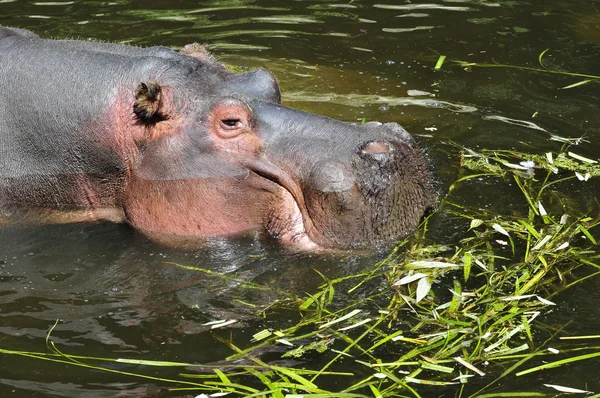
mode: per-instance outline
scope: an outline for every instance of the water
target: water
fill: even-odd
[[[347,121],[372,120],[399,122],[420,139],[435,163],[442,193],[460,174],[457,151],[449,141],[474,148],[512,148],[540,153],[561,148],[550,136],[585,137],[590,143],[576,148],[578,154],[594,158],[600,149],[600,87],[597,82],[566,90],[559,89],[585,79],[506,68],[461,68],[450,60],[539,67],[538,54],[549,48],[542,61],[547,69],[597,75],[600,71],[600,1],[440,1],[351,1],[347,2],[243,0],[188,1],[40,2],[0,0],[0,24],[30,29],[45,37],[68,37],[180,48],[193,41],[210,44],[214,53],[225,62],[245,68],[268,67],[279,77],[285,104]],[[238,327],[230,329],[238,345],[248,344],[252,334],[266,327],[282,328],[296,321],[298,314],[282,310],[264,319],[256,315],[254,306],[285,299],[288,293],[312,292],[321,281],[314,269],[332,278],[360,271],[387,254],[384,250],[370,255],[314,255],[285,252],[273,239],[261,236],[210,240],[202,250],[183,252],[153,245],[124,225],[104,224],[6,227],[0,230],[0,347],[45,352],[47,331],[60,319],[51,339],[59,348],[71,354],[209,363],[220,361],[231,352],[215,340],[203,323],[216,319],[239,319]],[[0,392],[2,396],[161,396],[166,393],[162,384],[24,358],[2,356],[0,362]],[[598,281],[592,280],[556,298],[560,306],[543,320],[548,328],[571,321],[565,334],[598,334],[600,321]],[[563,384],[599,392],[598,359],[585,361],[572,368],[505,380],[499,391],[543,389],[542,383]],[[491,181],[462,188],[455,195],[465,203],[492,211],[506,208],[521,214],[525,208],[515,187]],[[598,187],[593,181],[586,184],[574,183],[564,188],[566,200],[584,213],[597,211],[596,194]],[[442,212],[434,221],[436,242],[452,242],[462,236],[464,228]],[[232,279],[220,279],[203,272],[182,268],[175,263],[223,273]],[[247,290],[240,281],[278,287],[282,290]],[[455,396],[457,387],[438,387],[430,396]],[[441,70],[432,70],[440,53],[449,56]],[[135,367],[123,365],[114,369],[135,371]],[[541,340],[548,330],[537,331]],[[218,334],[229,337],[229,329]]]

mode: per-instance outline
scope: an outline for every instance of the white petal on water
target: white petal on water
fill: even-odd
[[[548,152],[545,154],[549,164],[553,164],[553,154],[550,152]]]

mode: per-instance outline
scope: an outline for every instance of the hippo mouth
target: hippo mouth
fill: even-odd
[[[246,164],[247,168],[260,177],[270,181],[277,186],[275,194],[277,198],[265,221],[265,225],[268,232],[277,237],[283,242],[304,250],[312,250],[324,247],[320,244],[315,242],[320,236],[310,216],[302,191],[297,183],[282,168],[263,158],[255,159]]]

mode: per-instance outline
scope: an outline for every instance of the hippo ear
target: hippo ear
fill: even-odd
[[[200,44],[196,42],[189,44],[185,45],[180,51],[180,53],[186,55],[191,56],[197,58],[203,59],[207,58],[212,60],[214,59],[207,48],[207,47]]]
[[[161,114],[161,87],[157,82],[153,81],[139,83],[135,93],[135,102],[133,108],[134,113],[138,116],[141,121],[145,123],[156,123],[167,118],[166,115]]]

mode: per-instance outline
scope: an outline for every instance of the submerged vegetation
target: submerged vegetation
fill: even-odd
[[[555,199],[563,183],[583,183],[600,174],[600,167],[596,160],[586,158],[568,149],[536,155],[511,151],[473,150],[461,147],[461,178],[451,185],[438,211],[464,227],[458,240],[443,244],[430,242],[429,227],[434,215],[425,220],[417,233],[399,243],[388,257],[363,273],[332,280],[325,279],[319,290],[304,297],[286,297],[257,311],[257,316],[269,317],[273,311],[293,311],[300,314],[299,322],[289,328],[255,330],[252,344],[243,346],[236,342],[235,328],[227,338],[219,332],[233,320],[223,320],[207,325],[215,330],[215,338],[231,350],[231,355],[223,362],[212,365],[130,359],[117,359],[74,356],[59,351],[49,333],[47,353],[0,350],[1,355],[17,355],[147,379],[176,391],[186,391],[199,397],[224,395],[254,397],[337,397],[438,396],[450,388],[456,396],[467,397],[552,396],[558,392],[587,392],[581,386],[531,385],[531,391],[496,391],[501,380],[508,377],[520,377],[600,356],[599,346],[575,346],[559,341],[564,325],[553,325],[551,313],[561,293],[600,274],[600,263],[593,231],[600,221],[597,214],[582,214],[565,201]],[[454,201],[453,192],[466,184],[476,184],[491,179],[511,184],[522,194],[524,214],[494,214],[488,210],[474,209]],[[150,376],[158,370],[181,367],[178,378]],[[116,370],[114,363],[140,366],[135,372]],[[600,336],[570,336],[589,343]],[[248,284],[247,289],[267,288]]]

